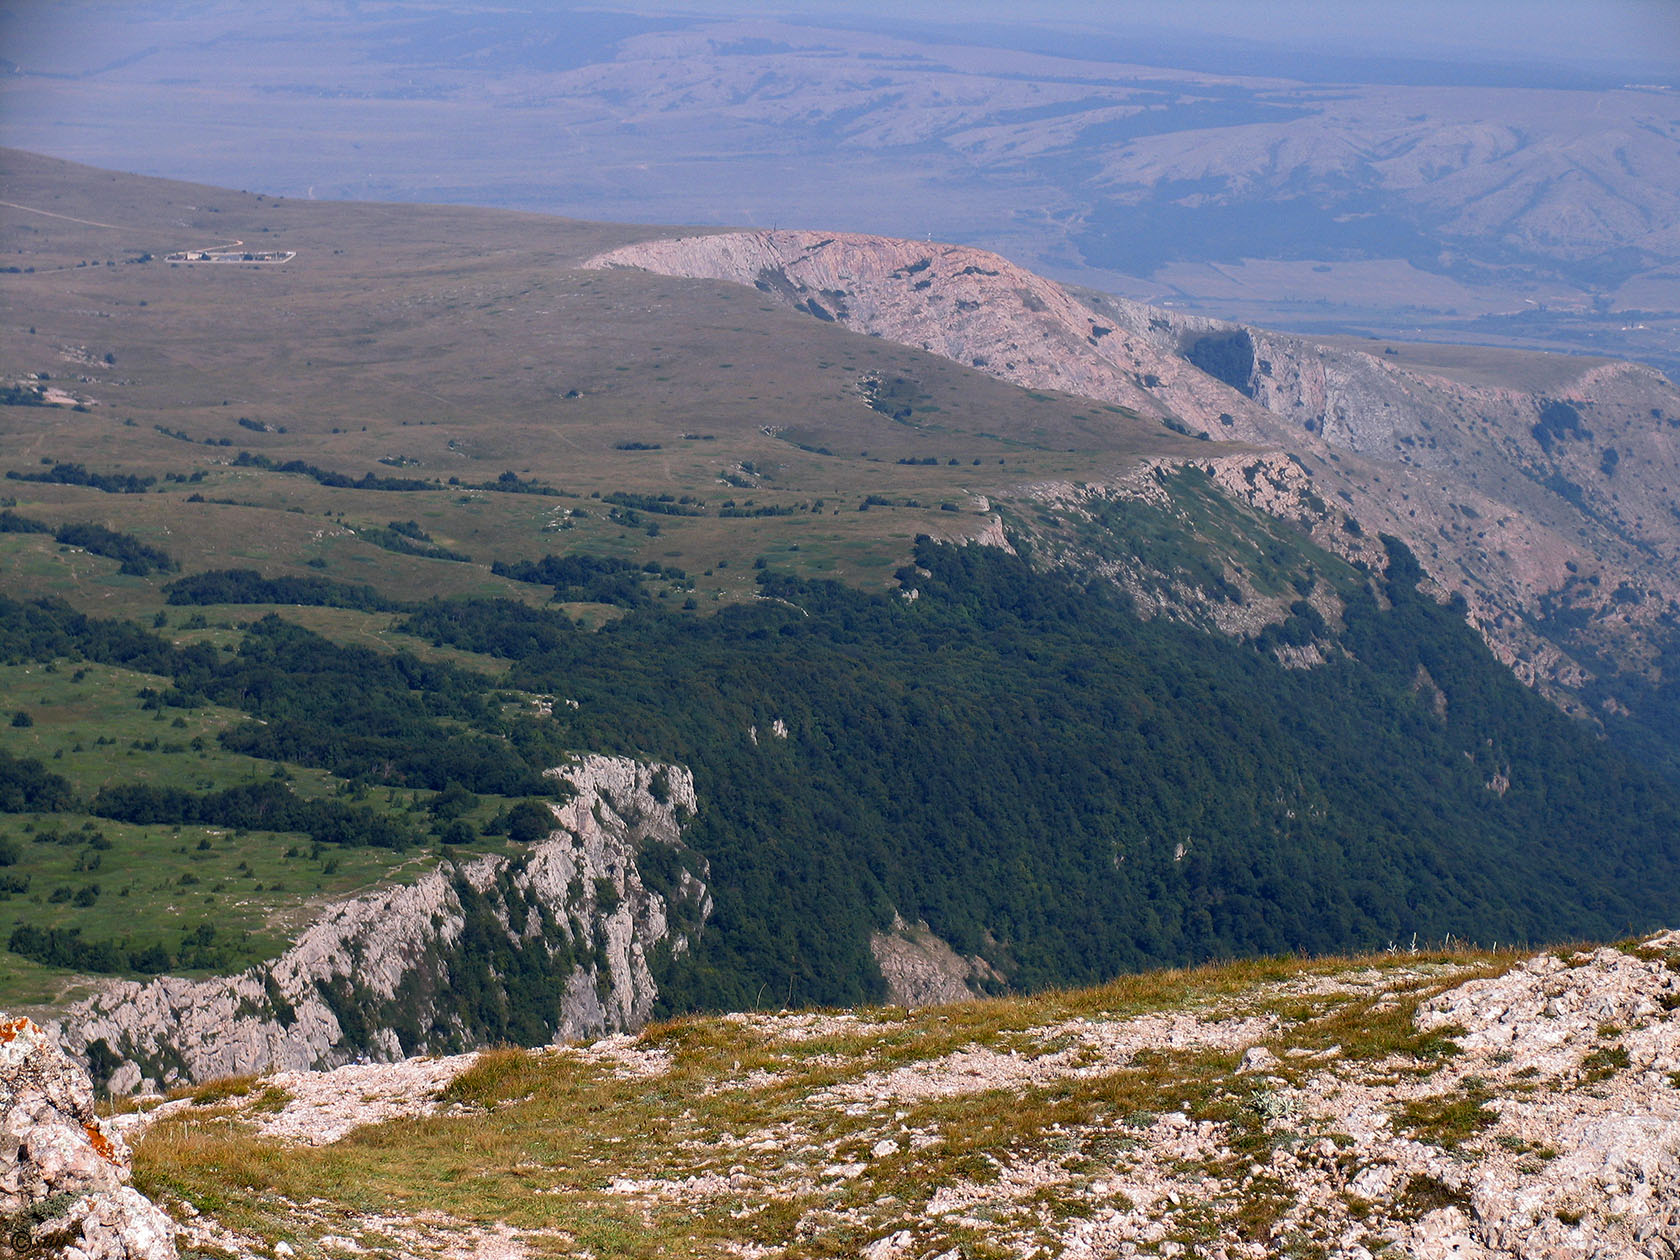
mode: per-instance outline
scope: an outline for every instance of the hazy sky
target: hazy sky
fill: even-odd
[[[1543,60],[1576,65],[1669,65],[1670,75],[1680,72],[1680,0],[1355,0],[1051,0],[874,0],[848,0],[844,3],[792,4],[779,0],[606,0],[597,7],[626,11],[719,15],[795,16],[802,19],[913,20],[946,23],[973,21],[1020,27],[1039,25],[1074,26],[1114,32],[1148,27],[1168,32],[1308,47],[1345,55],[1397,54],[1448,59],[1468,54],[1481,59]]]
[[[1645,69],[1670,82],[1680,75],[1680,0],[1323,0],[1026,0],[861,0],[495,0],[295,0],[297,11],[376,19],[397,12],[451,11],[542,15],[592,9],[652,15],[764,17],[873,26],[913,23],[951,27],[982,25],[1025,32],[1083,30],[1099,36],[1149,33],[1222,45],[1236,41],[1349,57],[1546,63],[1613,73]],[[69,57],[75,45],[97,36],[99,11],[191,23],[195,12],[225,8],[184,0],[108,0],[93,6],[78,0],[0,0],[0,59],[58,46]],[[290,5],[254,0],[248,5],[253,21],[284,20]]]

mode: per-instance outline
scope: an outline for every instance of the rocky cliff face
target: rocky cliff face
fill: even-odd
[[[91,1084],[85,1072],[64,1055],[41,1028],[25,1018],[0,1022],[0,1257],[60,1255],[69,1260],[176,1260],[175,1224],[129,1184],[129,1152],[124,1140],[96,1117]]]
[[[637,1027],[648,1020],[656,995],[649,964],[655,953],[684,951],[712,909],[701,860],[681,846],[681,821],[696,809],[692,780],[686,769],[591,755],[552,773],[576,793],[565,805],[554,805],[555,831],[524,854],[444,862],[410,886],[387,889],[333,906],[279,959],[236,976],[199,981],[170,977],[114,984],[66,1012],[55,1029],[66,1048],[88,1060],[116,1094],[141,1086],[282,1069],[324,1068],[363,1057],[383,1061],[497,1041],[565,1039]],[[520,978],[503,973],[498,958],[511,960]]]
[[[1069,290],[975,248],[810,232],[752,232],[644,242],[600,255],[591,264],[750,284],[814,316],[941,355],[1026,387],[1065,390],[1129,408],[1186,432],[1290,454],[1313,480],[1312,494],[1237,495],[1293,518],[1309,511],[1331,527],[1314,535],[1350,556],[1369,549],[1334,528],[1351,515],[1367,536],[1390,532],[1410,545],[1440,589],[1464,594],[1473,620],[1498,654],[1530,682],[1563,699],[1597,668],[1653,673],[1680,611],[1680,519],[1671,504],[1680,483],[1680,392],[1659,373],[1635,364],[1507,353],[1319,342]],[[1338,512],[1316,512],[1313,501],[1330,503]]]
[[[895,913],[890,929],[872,934],[869,946],[886,984],[888,1002],[908,1007],[919,1007],[965,1001],[984,994],[1006,991],[1006,979],[981,957],[959,955],[948,943],[932,932],[925,923],[909,924]]]

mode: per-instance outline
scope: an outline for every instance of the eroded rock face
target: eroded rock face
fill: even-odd
[[[889,931],[873,933],[869,946],[886,983],[889,1002],[908,1007],[919,1007],[965,1001],[1003,987],[1004,978],[981,957],[959,955],[948,943],[933,933],[925,923],[908,924],[897,914]]]
[[[681,823],[696,807],[691,775],[680,768],[591,755],[552,773],[577,792],[566,805],[554,805],[555,831],[518,857],[485,856],[441,864],[411,885],[387,889],[331,907],[281,958],[232,977],[195,981],[171,977],[118,983],[67,1011],[55,1030],[71,1052],[121,1064],[108,1080],[112,1092],[125,1093],[141,1086],[268,1071],[328,1068],[356,1060],[393,1061],[410,1054],[452,1051],[529,1034],[536,1025],[557,1040],[634,1028],[648,1020],[657,994],[649,965],[651,950],[682,951],[711,911],[701,860],[681,848]],[[470,994],[500,993],[500,980],[471,939],[503,938],[511,950],[545,979],[532,1010],[474,1001]],[[649,848],[675,849],[677,860],[656,863],[663,876],[643,875]]]
[[[129,1152],[121,1138],[106,1131],[94,1113],[92,1085],[85,1072],[55,1045],[47,1033],[27,1018],[0,1022],[0,1228],[0,1257],[57,1254],[69,1260],[175,1260],[175,1225],[153,1204],[128,1184]]]

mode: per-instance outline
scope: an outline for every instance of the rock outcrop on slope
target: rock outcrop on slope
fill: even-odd
[[[681,846],[681,824],[696,808],[692,778],[685,769],[590,755],[553,773],[575,793],[554,811],[555,831],[521,855],[446,860],[412,884],[383,890],[330,907],[280,958],[232,977],[197,981],[171,977],[114,984],[66,1011],[55,1027],[64,1045],[90,1062],[115,1094],[139,1087],[264,1071],[323,1068],[361,1058],[386,1061],[417,1053],[464,1049],[491,1041],[566,1039],[638,1027],[648,1019],[657,995],[649,964],[655,951],[683,951],[711,911],[702,860]],[[522,975],[539,977],[524,989],[494,967],[497,952],[514,959]],[[645,860],[651,850],[668,850],[659,862]]]
[[[1680,1251],[1680,932],[1619,948],[1520,955],[1390,953],[1362,959],[1256,964],[1124,979],[1098,989],[908,1011],[736,1014],[521,1055],[283,1075],[235,1108],[268,1141],[295,1143],[301,1161],[345,1136],[345,1115],[376,1125],[425,1112],[448,1150],[492,1132],[501,1165],[472,1169],[490,1194],[456,1199],[457,1217],[431,1222],[450,1243],[394,1231],[404,1251],[460,1255],[464,1239],[507,1237],[493,1204],[517,1198],[533,1250],[583,1251],[578,1222],[631,1222],[653,1251],[667,1229],[674,1247],[702,1255],[857,1254],[883,1260],[984,1255],[1097,1257],[1318,1255],[1339,1260],[1556,1260],[1560,1257],[1675,1257]],[[318,1198],[276,1209],[296,1236],[389,1247],[395,1210],[366,1225],[325,1187]],[[402,1157],[400,1140],[349,1144],[320,1167],[379,1170]],[[217,1100],[168,1102],[135,1125],[189,1123]],[[251,1255],[256,1244],[206,1225],[217,1246]],[[569,1141],[557,1148],[553,1128],[563,1114]]]
[[[174,1260],[177,1254],[174,1222],[129,1184],[129,1152],[122,1138],[109,1131],[95,1115],[91,1082],[81,1067],[70,1060],[41,1028],[26,1018],[0,1021],[0,1258],[56,1254],[68,1260]]]
[[[1215,441],[1235,440],[1290,452],[1315,481],[1314,500],[1331,503],[1330,526],[1352,517],[1368,538],[1387,532],[1405,540],[1443,591],[1460,591],[1489,644],[1527,680],[1557,695],[1580,687],[1600,657],[1615,669],[1649,672],[1680,610],[1680,519],[1669,508],[1680,479],[1680,392],[1659,373],[1638,364],[1490,352],[1458,364],[1420,348],[1360,348],[1221,322],[1068,289],[974,248],[857,235],[758,231],[647,241],[599,255],[590,264],[749,284],[811,315],[946,357],[1025,387],[1066,391],[1113,403]],[[1358,536],[1330,528],[1318,540],[1351,555]],[[1284,515],[1300,515],[1305,499],[1284,503]]]
[[[933,933],[924,921],[911,925],[895,914],[889,929],[871,934],[870,949],[885,982],[888,1002],[912,1008],[966,1001],[989,992],[1002,992],[1007,988],[1005,978],[981,957],[959,955],[950,944]]]

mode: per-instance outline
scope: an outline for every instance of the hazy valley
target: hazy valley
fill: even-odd
[[[189,15],[131,3],[57,6],[56,21],[21,11],[5,27],[11,73],[0,79],[0,142],[102,165],[305,197],[467,203],[636,222],[808,227],[980,245],[1054,278],[1205,314],[1287,328],[1615,354],[1672,370],[1679,361],[1675,144],[1680,132],[1673,25],[1655,8],[1645,30],[1595,65],[1522,55],[1533,33],[1516,28],[1478,49],[1439,39],[1428,55],[1366,43],[1341,55],[1287,44],[1289,20],[1217,23],[1189,37],[1155,13],[1115,10],[1110,33],[1073,29],[1048,12],[1041,24],[966,22],[953,13],[731,20],[697,14],[455,7],[420,2],[368,7],[201,3]]]

